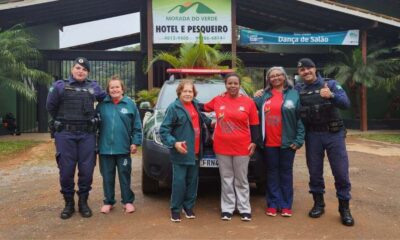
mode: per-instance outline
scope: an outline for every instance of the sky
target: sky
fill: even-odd
[[[64,26],[63,31],[60,31],[60,48],[64,48],[83,44],[106,39],[132,34],[140,31],[140,17],[139,13],[132,13],[134,14],[129,14],[111,18],[95,21],[72,25],[68,26]]]

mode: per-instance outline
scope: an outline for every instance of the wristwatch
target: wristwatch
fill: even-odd
[[[331,97],[332,99],[335,98],[335,95],[332,91],[331,93]]]

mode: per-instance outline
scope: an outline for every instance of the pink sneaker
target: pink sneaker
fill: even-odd
[[[132,203],[128,203],[124,205],[125,213],[133,213],[135,211],[135,207]]]
[[[267,208],[265,211],[266,215],[274,217],[277,216],[277,209],[275,208]]]
[[[286,217],[291,217],[292,215],[292,210],[291,209],[283,208],[281,212],[281,216]]]
[[[100,212],[106,214],[108,214],[111,210],[113,207],[112,205],[103,205],[101,208]]]

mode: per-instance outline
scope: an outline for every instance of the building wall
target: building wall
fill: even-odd
[[[36,103],[25,99],[21,99],[18,106],[17,101],[17,97],[15,91],[7,89],[0,89],[0,117],[2,117],[8,112],[12,112],[17,118],[18,124],[21,130],[29,132],[36,131],[37,127],[37,110]],[[37,48],[41,50],[54,49],[59,49],[59,29],[57,25],[53,24],[47,24],[43,25],[27,28],[34,36],[37,40],[35,46]]]
[[[15,117],[16,115],[16,94],[14,91],[6,90],[8,91],[2,90],[0,92],[0,117],[4,117],[6,113],[11,112],[12,112]]]
[[[43,25],[31,27],[28,29],[37,39],[38,40],[35,45],[38,49],[42,50],[55,49],[59,49],[59,26],[58,26],[54,24],[45,24]]]

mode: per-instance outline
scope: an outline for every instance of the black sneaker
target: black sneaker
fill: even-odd
[[[221,215],[221,219],[226,221],[230,221],[232,218],[232,214],[227,212],[222,212]]]
[[[171,221],[174,222],[178,223],[181,222],[181,217],[179,212],[171,212]]]
[[[251,218],[251,214],[249,213],[243,213],[241,214],[240,214],[242,222],[243,221],[251,221],[252,219]]]
[[[182,210],[185,215],[186,218],[190,219],[194,219],[196,218],[195,214],[192,209],[187,209],[183,208]]]

